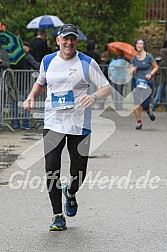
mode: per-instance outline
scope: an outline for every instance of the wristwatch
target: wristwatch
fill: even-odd
[[[92,96],[92,97],[95,101],[96,103],[97,97],[95,94],[90,95]]]

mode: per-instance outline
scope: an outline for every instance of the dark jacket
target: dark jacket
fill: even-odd
[[[89,45],[88,43],[85,54],[91,57],[99,64],[101,63],[101,59],[100,55],[96,52],[95,47],[95,45],[91,43]]]
[[[5,69],[4,82],[4,89],[5,93],[6,93],[15,100],[18,100],[18,93],[14,76],[14,72],[13,71],[10,67],[10,62],[8,56],[8,54],[5,49],[1,48],[0,49],[0,59],[3,61],[0,64],[0,75],[2,75]]]
[[[2,61],[0,64],[0,68],[4,69],[2,70],[9,68],[10,66],[10,62],[8,56],[8,55],[5,49],[1,48],[0,49],[0,58]]]
[[[24,70],[34,69],[39,70],[40,66],[40,63],[35,60],[33,56],[29,53],[25,53],[27,54],[18,62],[19,63],[12,68],[17,69],[26,69]]]
[[[111,61],[101,61],[100,66],[101,69],[103,73],[107,79],[109,82],[110,80],[108,76],[108,66],[110,62]]]
[[[159,57],[161,58],[160,62],[158,63],[159,67],[158,74],[157,72],[156,79],[156,83],[159,84],[165,83],[167,80],[167,69],[164,68],[167,68],[167,48],[162,48],[159,53]]]
[[[33,38],[30,42],[30,46],[31,50],[30,51],[31,55],[35,58],[36,61],[41,62],[43,57],[47,54],[49,53],[49,49],[47,45],[47,41],[45,39],[39,38]]]
[[[18,101],[18,91],[14,75],[14,73],[13,69],[9,68],[6,70],[5,79],[5,91],[13,100]]]

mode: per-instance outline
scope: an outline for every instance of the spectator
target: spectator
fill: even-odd
[[[30,53],[30,46],[28,42],[26,41],[24,42],[23,43],[23,47],[26,54],[18,63],[16,66],[13,66],[14,69],[25,70],[29,70],[33,69],[35,70],[39,70],[40,66],[40,63],[36,61],[32,55]],[[19,98],[22,102],[26,98],[29,91],[31,87],[30,86],[31,74],[33,73],[29,72],[23,72],[23,78],[20,78],[20,76],[18,72],[16,75],[16,80],[19,92]],[[11,121],[13,129],[19,129],[20,127],[23,129],[30,129],[30,120],[27,118],[30,117],[30,112],[28,111],[24,111],[23,115],[24,119],[22,119],[22,125],[20,124],[20,120],[18,119],[14,119]],[[19,116],[18,113],[18,101],[13,101],[13,107],[12,105],[13,111],[13,118],[17,118]],[[24,74],[26,74],[26,79],[24,75]]]
[[[8,70],[5,77],[5,89],[7,90],[8,94],[12,99],[17,100],[18,98],[18,94],[16,88],[15,82],[14,79],[14,75],[13,71],[10,67],[10,62],[7,51],[6,50],[2,48],[2,45],[0,41],[0,90],[1,88],[1,83],[3,71],[6,69],[8,69]]]
[[[47,54],[53,53],[53,51],[51,47],[51,44],[49,40],[47,40],[48,51]]]
[[[106,51],[102,53],[101,56],[101,60],[100,67],[104,75],[109,82],[111,81],[109,81],[108,72],[108,66],[110,61],[109,60],[109,56],[107,51]],[[105,105],[106,98],[105,98],[99,102],[99,107],[97,108],[101,109],[104,109],[104,105]]]
[[[2,78],[3,72],[4,70],[10,67],[10,62],[8,56],[8,54],[5,49],[2,48],[2,45],[0,40],[0,95],[1,93],[2,84],[1,81],[2,83]],[[1,106],[1,101],[0,104]]]
[[[165,40],[163,44],[163,48],[167,48],[167,40]]]
[[[48,43],[46,39],[46,34],[45,30],[41,29],[39,29],[36,37],[34,38],[30,41],[30,45],[31,51],[30,50],[31,55],[35,58],[36,61],[41,62],[43,57],[47,54],[50,53],[50,49],[48,47]]]
[[[101,59],[100,66],[103,73],[108,80],[109,80],[108,73],[108,66],[110,62],[109,57],[109,55],[107,51],[103,52],[101,55]]]
[[[159,66],[159,71],[158,71],[156,80],[157,86],[155,97],[154,97],[152,106],[152,110],[155,111],[158,103],[160,101],[164,103],[165,103],[166,99],[166,94],[165,92],[167,81],[167,48],[162,48],[160,51],[159,56],[160,60],[158,64]],[[165,108],[167,111],[167,104],[165,104]]]
[[[111,82],[111,84],[113,88],[112,91],[112,98],[114,102],[115,108],[118,111],[123,109],[123,92],[124,86],[126,83],[126,68],[128,60],[124,55],[123,51],[119,49],[118,48],[115,52],[116,56],[117,54],[116,58],[112,59],[109,65],[109,69],[111,77],[110,76]]]
[[[55,52],[60,50],[60,48],[59,46],[56,41],[55,46],[53,49],[54,53]]]
[[[92,40],[90,40],[86,48],[86,50],[85,54],[86,54],[91,57],[99,64],[101,63],[101,59],[99,54],[97,53],[96,48],[95,42]]]
[[[40,62],[36,61],[35,59],[30,52],[31,52],[30,43],[26,41],[24,41],[23,44],[23,48],[26,55],[19,61],[17,65],[16,65],[11,68],[18,69],[34,69],[39,70],[40,66]]]
[[[8,54],[5,49],[2,48],[2,45],[0,40],[0,71],[4,71],[2,70],[6,69],[10,67],[10,62],[8,56]]]
[[[100,55],[98,54],[96,50],[96,46],[94,41],[92,38],[87,45],[85,54],[91,57],[92,58],[100,65],[101,61]],[[92,92],[95,92],[97,89],[98,88],[94,85],[92,85]],[[95,108],[98,108],[99,103],[98,106],[96,103]]]
[[[10,67],[10,62],[9,60],[7,51],[4,49],[2,47],[1,40],[0,43],[0,91],[1,89],[2,84],[1,86],[1,84],[3,72],[4,70]]]

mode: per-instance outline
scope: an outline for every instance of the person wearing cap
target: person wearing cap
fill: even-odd
[[[72,24],[65,24],[59,28],[56,41],[60,48],[60,50],[44,57],[41,63],[39,76],[26,100],[23,103],[24,109],[32,109],[34,103],[35,97],[43,93],[47,90],[47,95],[45,103],[45,110],[43,135],[45,159],[45,166],[47,177],[47,187],[53,210],[54,217],[53,222],[50,226],[50,231],[66,230],[66,221],[63,213],[62,204],[62,190],[65,197],[64,211],[67,216],[72,217],[76,215],[78,207],[76,198],[76,194],[84,180],[86,173],[90,141],[91,129],[91,107],[95,102],[111,94],[111,87],[101,70],[99,66],[94,59],[76,50],[78,33],[76,26]],[[61,154],[66,142],[70,160],[70,183],[62,186],[60,181],[61,159]],[[92,85],[96,85],[98,89],[95,93],[91,93]]]

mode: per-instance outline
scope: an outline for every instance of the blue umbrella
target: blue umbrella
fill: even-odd
[[[3,48],[7,51],[10,62],[10,64],[15,65],[19,62],[21,58],[25,56],[25,53],[23,48],[21,39],[15,35],[8,31],[0,31],[0,41],[2,48]]]
[[[26,29],[30,29],[47,28],[60,26],[64,24],[57,16],[49,15],[43,15],[45,16],[40,16],[35,18],[31,21],[30,21],[26,27],[28,28]]]
[[[78,33],[78,38],[79,40],[83,40],[83,41],[87,40],[87,38],[81,30],[77,29]],[[57,33],[59,28],[57,28],[51,32],[52,35],[57,36]]]

